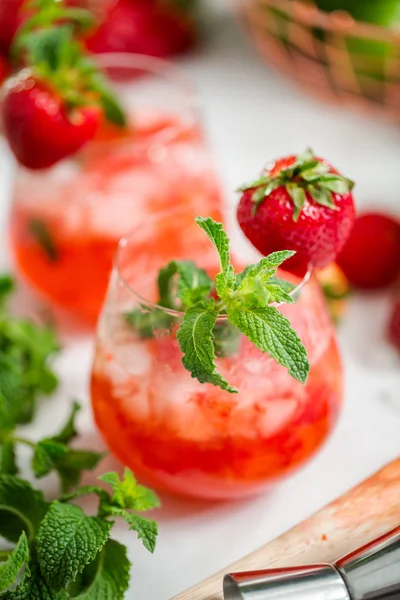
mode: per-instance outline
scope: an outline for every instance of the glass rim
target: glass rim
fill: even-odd
[[[174,85],[181,90],[190,116],[183,122],[189,127],[194,127],[199,125],[200,121],[200,113],[202,105],[199,95],[195,86],[189,77],[178,67],[170,61],[155,57],[135,53],[117,52],[111,52],[91,56],[92,60],[98,63],[101,68],[141,69],[149,73],[170,84]],[[148,135],[146,139],[166,142],[173,138],[180,129],[174,124],[165,127],[160,131]],[[107,140],[98,140],[94,139],[90,144],[91,148],[100,147],[110,142]],[[122,139],[113,141],[113,145],[121,146],[132,142],[128,140]],[[134,85],[136,81],[127,82],[127,85]],[[111,86],[115,83],[111,78]]]
[[[143,222],[134,228],[120,239],[118,244],[113,263],[113,272],[115,272],[118,280],[138,302],[142,306],[150,310],[159,310],[175,318],[183,318],[185,311],[183,311],[167,308],[155,302],[148,300],[136,291],[129,283],[124,276],[120,267],[121,254],[137,230],[143,228]],[[309,264],[307,271],[299,282],[289,294],[292,298],[304,288],[310,280],[315,269]],[[165,215],[171,216],[171,214],[183,212],[184,207],[178,207],[172,210],[168,209],[156,212],[146,219],[146,224],[150,222],[159,220]],[[228,320],[228,315],[222,314],[217,317],[217,322]],[[270,306],[279,306],[285,303],[271,303]],[[196,218],[193,215],[193,220]]]

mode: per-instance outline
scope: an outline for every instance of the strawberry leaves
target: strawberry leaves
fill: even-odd
[[[330,165],[314,158],[314,154],[310,149],[298,156],[294,163],[273,176],[266,176],[240,187],[238,191],[254,190],[252,194],[253,210],[253,217],[257,210],[258,206],[279,187],[284,187],[289,195],[294,205],[293,220],[297,222],[306,201],[308,194],[315,203],[333,210],[338,210],[332,194],[338,194],[342,195],[350,193],[354,186],[354,181],[332,172]]]

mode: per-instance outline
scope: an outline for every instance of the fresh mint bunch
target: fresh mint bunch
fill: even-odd
[[[127,468],[122,480],[113,471],[99,478],[110,487],[109,491],[99,486],[88,486],[79,488],[72,493],[52,502],[46,501],[42,493],[20,478],[12,475],[0,475],[0,536],[16,546],[1,553],[0,572],[0,600],[67,600],[71,598],[82,600],[122,600],[129,586],[129,576],[130,564],[125,547],[110,538],[115,518],[120,517],[126,521],[130,530],[136,531],[143,544],[150,552],[154,551],[157,534],[157,523],[138,514],[159,506],[159,502],[154,493],[139,484]],[[70,502],[88,494],[96,494],[99,498],[97,512],[94,516],[89,516],[78,506]]]
[[[1,276],[0,281],[0,444],[18,424],[26,423],[32,420],[38,398],[42,395],[49,395],[56,389],[58,382],[57,378],[50,365],[50,360],[59,349],[58,343],[53,330],[46,326],[38,325],[31,321],[14,316],[7,310],[7,301],[14,288],[13,280],[8,276]]]
[[[30,448],[32,452],[31,463],[32,472],[36,478],[41,478],[54,471],[59,477],[62,490],[66,492],[78,484],[84,471],[94,469],[103,457],[103,453],[86,450],[71,448],[69,444],[76,438],[77,434],[75,423],[76,416],[80,409],[80,405],[74,401],[69,418],[59,433],[51,437],[44,438],[36,442],[16,435],[14,431],[6,433],[0,443],[0,474],[18,475],[19,470],[16,458],[16,449],[18,445],[24,445]]]
[[[203,270],[190,261],[172,261],[161,270],[158,277],[159,305],[165,308],[183,312],[184,316],[177,333],[177,338],[183,354],[183,366],[202,383],[211,383],[231,393],[239,392],[218,372],[215,361],[216,357],[228,356],[238,351],[241,334],[245,335],[257,347],[288,369],[291,376],[303,383],[306,381],[310,367],[305,347],[287,318],[276,308],[277,304],[294,302],[291,295],[294,285],[277,277],[277,269],[296,253],[292,251],[275,252],[264,258],[256,265],[249,265],[242,273],[235,273],[230,256],[229,239],[221,224],[209,218],[197,217],[196,222],[208,236],[218,252],[221,270],[214,280]],[[157,330],[171,328],[179,323],[178,318],[161,309],[148,310],[144,306],[125,315],[126,321],[135,328],[142,337],[152,337]]]

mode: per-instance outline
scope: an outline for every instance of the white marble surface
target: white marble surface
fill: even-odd
[[[283,532],[387,462],[400,454],[400,358],[385,344],[384,331],[390,298],[378,295],[353,299],[349,313],[339,332],[346,370],[346,394],[344,411],[336,431],[322,451],[305,469],[264,496],[251,501],[228,504],[210,504],[164,499],[164,507],[157,515],[160,525],[160,534],[155,556],[150,556],[121,525],[116,537],[128,545],[133,563],[131,598],[138,600],[164,600]],[[181,66],[196,83],[203,97],[205,123],[228,198],[232,202],[235,196],[230,192],[272,156],[299,151],[309,145],[330,159],[357,181],[357,199],[359,206],[381,206],[400,214],[399,130],[389,124],[381,124],[314,102],[265,69],[221,1],[215,3],[212,29],[201,52],[181,62]],[[67,341],[58,362],[62,385],[55,399],[42,406],[36,425],[30,428],[33,435],[50,433],[64,417],[71,397],[79,397],[86,406],[80,418],[84,444],[98,444],[90,416],[87,386],[93,344],[89,338],[78,337]],[[3,229],[1,267],[9,266],[5,232],[11,169],[3,146],[0,155],[1,225]],[[54,480],[50,479],[44,483],[50,494],[56,489]],[[114,467],[111,459],[105,468]]]

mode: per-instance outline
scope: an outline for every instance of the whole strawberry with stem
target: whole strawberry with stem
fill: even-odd
[[[102,119],[106,119],[121,126],[125,125],[125,115],[109,86],[106,78],[85,54],[81,45],[75,36],[76,23],[68,22],[70,16],[78,18],[80,22],[87,20],[86,11],[65,9],[55,0],[39,0],[44,3],[43,10],[35,14],[24,25],[14,44],[14,53],[28,66],[6,82],[2,99],[1,112],[4,134],[14,155],[21,164],[33,170],[50,167],[62,159],[73,154],[94,137]]]
[[[296,254],[285,263],[285,269],[301,275],[310,267],[323,268],[334,261],[346,242],[353,226],[355,217],[355,210],[352,192],[355,183],[343,176],[326,161],[315,156],[310,149],[302,154],[279,159],[266,168],[259,179],[240,188],[242,193],[237,210],[237,218],[242,231],[259,252],[264,255],[283,249],[295,250]]]

